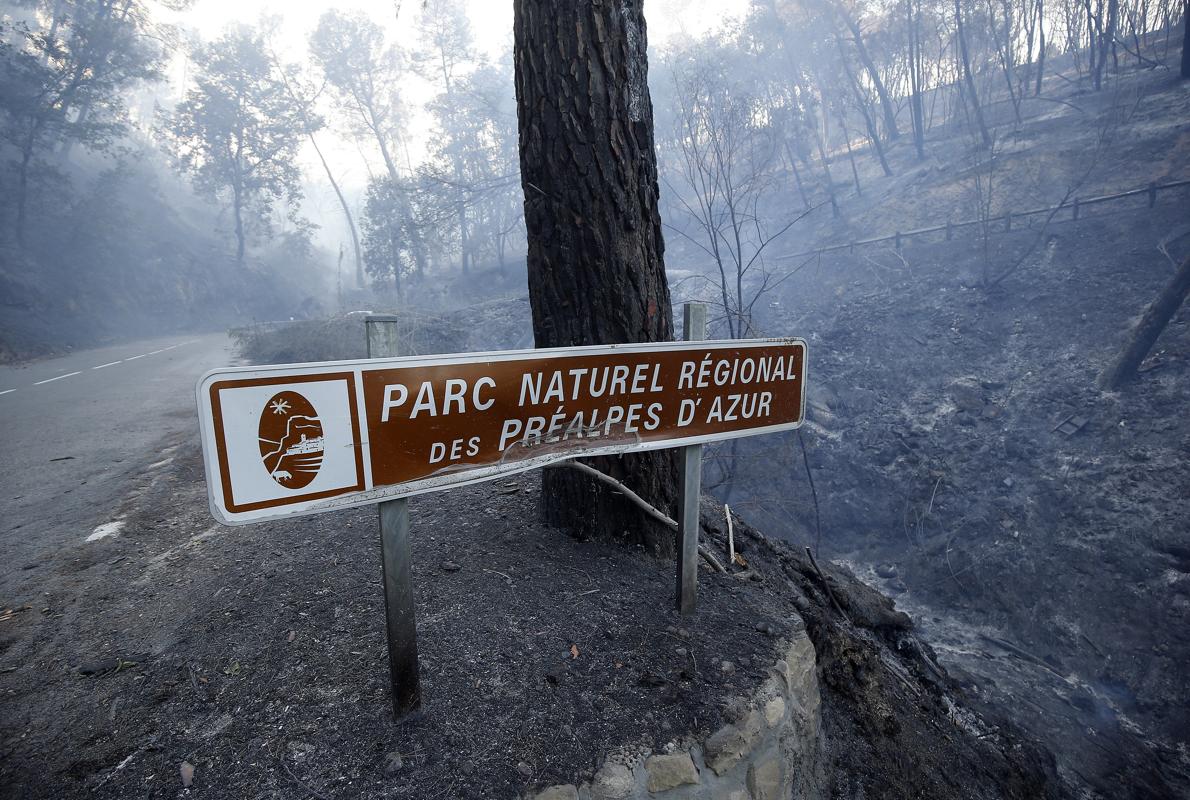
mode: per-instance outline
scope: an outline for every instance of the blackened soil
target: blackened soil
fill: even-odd
[[[1185,797],[1190,790],[1190,672],[1190,563],[1186,559],[1190,463],[1190,307],[1181,310],[1162,334],[1136,381],[1117,392],[1102,392],[1095,383],[1187,251],[1184,198],[1180,204],[1136,209],[1056,225],[1018,271],[993,293],[979,288],[980,243],[975,239],[914,243],[899,253],[875,253],[868,264],[842,255],[829,265],[832,278],[853,283],[849,296],[794,330],[813,339],[810,349],[811,423],[803,433],[821,512],[824,552],[850,562],[864,579],[890,593],[917,619],[949,669],[963,674],[975,693],[1007,711],[1056,751],[1063,776],[1091,798]],[[774,453],[744,450],[733,503],[768,529],[800,542],[814,540],[814,503],[796,440]],[[1004,235],[993,243],[1008,264],[1031,246],[1037,230]],[[1136,246],[1121,255],[1122,241]]]
[[[754,689],[774,659],[776,640],[796,621],[790,600],[767,585],[704,572],[698,614],[681,620],[673,609],[674,566],[610,544],[582,543],[536,523],[539,477],[532,475],[411,501],[424,717],[397,727],[392,724],[375,508],[234,529],[213,526],[197,483],[197,454],[190,451],[183,469],[116,538],[90,544],[82,557],[61,560],[44,596],[11,598],[12,607],[33,606],[6,623],[3,785],[13,797],[161,797],[177,793],[182,761],[195,765],[194,788],[214,797],[321,795],[349,797],[510,797],[533,785],[572,781],[592,773],[609,748],[634,742],[657,748],[679,734],[717,727],[725,699]]]
[[[842,794],[875,797],[1039,797],[1053,790],[1045,755],[1006,725],[956,708],[957,695],[891,602],[827,563],[820,575],[804,555],[769,541],[738,521],[737,541],[751,568],[742,578],[701,570],[699,612],[686,620],[673,612],[674,565],[616,544],[577,541],[537,523],[538,477],[533,474],[411,501],[424,715],[397,726],[391,719],[375,509],[367,509],[233,529],[211,524],[195,444],[185,444],[173,466],[147,482],[120,535],[66,550],[42,570],[50,577],[24,597],[5,598],[0,683],[5,693],[0,760],[0,794],[13,798],[126,797],[510,798],[554,782],[581,782],[617,747],[659,747],[686,734],[705,735],[721,724],[726,709],[766,677],[780,637],[805,624],[819,650],[829,771]],[[706,541],[721,551],[723,527],[712,504],[705,509]]]

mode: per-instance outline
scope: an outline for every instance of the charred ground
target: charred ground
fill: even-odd
[[[703,571],[699,612],[686,620],[672,612],[673,564],[615,544],[580,541],[538,524],[538,481],[534,474],[414,501],[416,593],[426,715],[395,728],[391,725],[375,515],[372,508],[232,530],[212,525],[206,509],[197,447],[187,440],[170,465],[150,474],[120,536],[31,564],[4,636],[4,784],[8,797],[176,797],[183,762],[194,766],[192,796],[443,797],[514,797],[538,785],[587,779],[610,749],[624,745],[660,746],[676,735],[714,731],[733,698],[746,694],[765,677],[778,638],[805,624],[820,654],[827,751],[837,789],[871,796],[1038,797],[1057,788],[1045,753],[997,715],[973,712],[890,601],[828,564],[821,576],[805,556],[738,523],[736,537],[752,568],[745,579]],[[704,506],[704,535],[714,548],[723,547],[721,509],[710,502]]]

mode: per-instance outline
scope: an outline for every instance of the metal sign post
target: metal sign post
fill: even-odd
[[[387,638],[394,719],[398,722],[419,709],[421,704],[418,654],[412,579],[412,563],[409,533],[408,499],[400,498],[379,503],[378,510],[382,557],[382,571],[385,599]],[[365,319],[368,358],[394,357],[399,355],[397,317],[376,315]]]
[[[695,444],[681,447],[679,501],[680,505],[676,603],[681,615],[690,615],[696,606],[699,531],[700,524],[699,513],[701,484],[702,444]],[[701,341],[706,339],[706,306],[698,303],[685,303],[683,309],[684,337],[685,341]]]

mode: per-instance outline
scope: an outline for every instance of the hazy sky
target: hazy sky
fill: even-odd
[[[332,3],[303,0],[199,0],[181,18],[207,38],[215,36],[231,21],[253,23],[266,14],[281,17],[285,24],[284,34],[292,45],[303,48],[306,35],[316,25],[318,17],[329,8],[361,10],[396,33],[399,40],[406,44],[421,6],[420,0],[336,0]],[[721,20],[737,15],[747,7],[749,0],[646,0],[645,12],[652,44],[661,45],[673,35],[683,32],[695,34],[714,27]],[[491,55],[510,44],[512,35],[513,0],[464,0],[477,43]],[[396,17],[398,6],[400,15],[398,26]]]
[[[415,45],[416,22],[422,6],[421,0],[335,0],[331,2],[311,2],[307,0],[199,0],[188,10],[173,19],[196,32],[203,39],[214,39],[231,23],[257,24],[263,17],[277,17],[281,22],[276,43],[284,61],[307,62],[307,39],[322,14],[329,9],[348,10],[359,9],[385,28],[406,49]],[[746,10],[749,0],[645,0],[645,12],[651,47],[662,49],[670,38],[682,34],[697,35]],[[302,208],[306,216],[322,227],[316,237],[320,244],[334,251],[347,236],[337,201],[311,148],[306,144],[300,159],[310,188]],[[514,0],[464,0],[476,44],[493,58],[511,49]],[[346,138],[333,126],[317,135],[339,182],[356,201],[361,202],[368,175],[365,159],[374,156]],[[402,94],[412,116],[407,122],[412,159],[418,161],[429,127],[419,107],[433,95],[427,85],[415,77],[402,83]],[[175,91],[182,84],[185,72],[184,59],[179,58],[170,73]]]

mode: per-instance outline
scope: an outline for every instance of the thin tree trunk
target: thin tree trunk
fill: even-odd
[[[329,181],[339,201],[348,224],[352,240],[357,288],[362,288],[364,284],[364,276],[362,254],[357,229],[348,204],[339,185],[335,179],[323,154],[316,142],[313,132],[308,132],[309,139],[323,167]]]
[[[842,131],[844,135],[848,156],[853,175],[857,196],[862,196],[862,191],[855,159],[848,129],[842,112],[840,110],[839,115],[839,119]]]
[[[541,347],[672,340],[673,334],[671,303],[665,272],[651,101],[647,81],[646,28],[640,0],[606,0],[600,3],[557,3],[550,0],[514,0],[514,52],[522,185],[525,197],[528,278],[536,344]],[[573,470],[548,470],[543,473],[543,510],[546,520],[578,533],[628,537],[666,555],[674,552],[674,532],[642,515],[639,509],[605,486]],[[624,483],[654,506],[672,515],[676,505],[677,461],[674,450],[593,459],[594,467]]]
[[[1138,369],[1164,329],[1190,294],[1190,257],[1186,257],[1180,266],[1172,281],[1165,287],[1156,300],[1147,310],[1133,332],[1128,343],[1111,366],[1102,373],[1099,382],[1101,389],[1115,390],[1134,378]]]
[[[1035,88],[1035,96],[1040,96],[1042,87],[1046,54],[1046,45],[1044,25],[1044,0],[1038,0],[1037,5],[1038,20],[1037,25],[1039,32],[1039,47]]]
[[[785,151],[789,159],[790,166],[793,172],[795,179],[795,183],[804,206],[805,211],[811,209],[811,204],[805,189],[796,162],[798,157],[793,153],[787,138],[783,143]]]
[[[25,244],[25,236],[28,196],[28,176],[33,153],[35,137],[35,130],[31,130],[22,148],[20,165],[18,173],[17,202],[16,236],[18,244],[23,248]]]
[[[1011,21],[1006,7],[1005,12],[1005,28],[1003,40],[1000,35],[995,20],[995,12],[994,3],[988,2],[988,17],[991,28],[992,37],[997,49],[997,54],[1001,62],[1002,70],[1010,100],[1014,113],[1014,117],[1018,125],[1022,122],[1020,112],[1019,100],[1017,95],[1014,76],[1013,59],[1011,48]]]
[[[1180,78],[1185,79],[1190,79],[1190,0],[1184,0],[1183,5],[1183,15],[1182,20],[1184,29],[1183,40],[1183,46],[1181,56]]]
[[[840,39],[836,38],[836,44],[840,54],[845,73],[851,86],[856,103],[864,118],[869,139],[881,165],[883,172],[887,177],[893,174],[886,159],[884,150],[877,132],[875,123],[861,92],[854,74],[848,62]]]
[[[303,109],[303,118],[307,126],[307,135],[314,150],[334,191],[344,213],[352,239],[356,281],[357,288],[362,288],[364,284],[364,274],[362,254],[357,229],[349,206],[315,138],[313,127],[304,111],[306,107],[301,101],[289,82],[281,63],[274,54],[271,55],[286,92],[295,104],[299,104]]]
[[[914,0],[907,0],[906,6],[908,13],[909,68],[911,88],[911,115],[915,150],[918,160],[924,160],[924,117],[921,98],[921,52],[918,22],[919,16],[915,18],[913,6]]]
[[[896,122],[895,112],[886,88],[865,44],[858,24],[841,3],[836,2],[834,6],[850,31],[860,59],[865,68],[876,91],[882,108],[886,129],[890,140],[897,140],[900,134]]]
[[[397,300],[398,305],[402,304],[403,300],[403,290],[401,277],[400,250],[400,243],[396,233],[396,228],[390,225],[390,250],[392,257],[393,285]]]
[[[1108,7],[1107,11],[1108,19],[1106,26],[1101,30],[1099,45],[1099,50],[1093,82],[1096,92],[1102,88],[1102,76],[1104,72],[1109,51],[1113,49],[1116,27],[1118,23],[1118,0],[1108,0]]]
[[[1098,20],[1091,7],[1090,0],[1084,0],[1084,6],[1087,14],[1088,40],[1088,70],[1091,74],[1094,80],[1097,73],[1097,31],[1101,32],[1101,25]]]
[[[236,261],[237,265],[242,266],[244,262],[245,248],[245,235],[242,217],[242,190],[237,180],[234,190],[233,210],[234,212],[235,232],[237,243]]]
[[[840,211],[836,197],[833,179],[830,170],[828,158],[826,153],[822,135],[817,125],[814,126],[815,141],[824,170],[828,194],[832,209],[833,216],[840,216]]]
[[[993,142],[983,117],[981,106],[973,79],[970,63],[966,38],[962,18],[960,0],[956,0],[954,4],[958,39],[963,71],[963,75],[969,101],[972,106],[978,129],[983,143],[985,147],[990,147]]]
[[[460,199],[456,202],[456,210],[460,234],[461,266],[463,275],[466,275],[470,273],[472,257],[470,250],[470,245],[466,204],[464,200]]]

